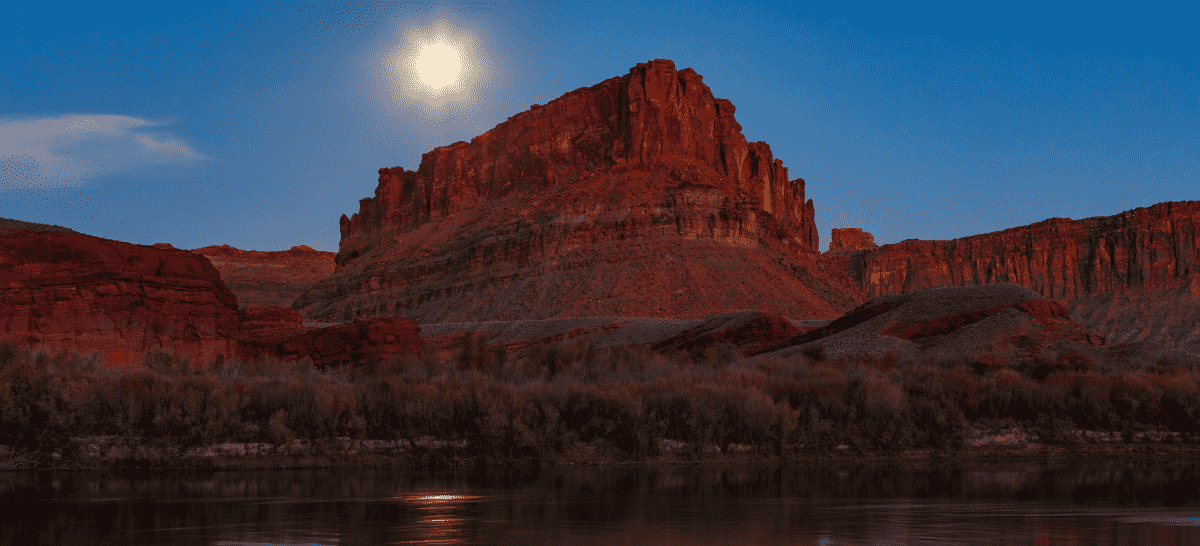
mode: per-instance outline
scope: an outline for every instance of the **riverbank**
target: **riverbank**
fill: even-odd
[[[1163,366],[1136,370],[1072,371],[1039,361],[1016,361],[1011,369],[956,360],[907,362],[869,355],[831,362],[816,354],[785,360],[774,358],[740,359],[727,347],[662,354],[642,346],[601,350],[589,345],[553,344],[516,359],[501,348],[469,340],[448,360],[429,352],[367,366],[316,367],[308,360],[216,361],[199,366],[164,353],[151,353],[137,367],[113,368],[94,356],[23,351],[0,342],[0,447],[0,469],[295,467],[394,465],[420,468],[507,465],[563,465],[794,460],[837,457],[922,458],[981,456],[1032,457],[1062,453],[1187,453],[1200,443],[1200,369]]]
[[[1200,455],[1200,444],[1182,443],[1179,435],[1168,432],[1135,433],[1127,444],[1119,434],[1076,431],[1079,442],[1067,445],[1030,442],[1022,431],[1004,431],[998,435],[979,432],[960,449],[862,450],[845,444],[823,451],[794,450],[781,455],[764,453],[746,444],[729,444],[723,451],[711,443],[701,450],[686,442],[661,439],[653,455],[638,459],[604,441],[579,442],[560,453],[542,456],[526,446],[509,458],[484,455],[464,440],[448,441],[426,437],[413,440],[358,440],[344,437],[313,441],[295,439],[281,445],[259,442],[229,442],[197,447],[184,447],[153,440],[112,436],[72,438],[68,449],[52,452],[22,451],[0,444],[0,471],[29,470],[181,470],[388,467],[427,469],[484,466],[508,466],[526,468],[545,466],[607,466],[685,464],[748,464],[838,460],[853,461],[970,459],[1019,460],[1042,460],[1048,458],[1101,458],[1192,457]]]

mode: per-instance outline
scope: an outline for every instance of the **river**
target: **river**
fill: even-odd
[[[328,469],[110,474],[95,472],[0,473],[0,544],[317,545],[350,544],[783,544],[828,545],[990,544],[1184,545],[1200,544],[1200,462],[1166,459],[1135,461],[935,461],[875,462],[832,461],[778,465],[722,465],[632,467],[571,467],[521,471],[498,469],[441,471],[382,469]]]

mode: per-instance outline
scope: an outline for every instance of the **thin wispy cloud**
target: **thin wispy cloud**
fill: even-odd
[[[0,119],[0,191],[40,188],[79,186],[92,180],[150,166],[177,163],[191,163],[211,158],[193,149],[190,145],[163,128],[165,124],[119,115],[71,115],[54,118],[28,119]]]

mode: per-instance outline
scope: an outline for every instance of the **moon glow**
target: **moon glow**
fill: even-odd
[[[424,27],[410,27],[405,30],[402,39],[382,56],[380,69],[381,81],[393,108],[414,114],[435,125],[448,116],[459,116],[479,108],[480,92],[494,80],[494,67],[483,50],[480,39],[471,30],[458,27],[442,18]]]

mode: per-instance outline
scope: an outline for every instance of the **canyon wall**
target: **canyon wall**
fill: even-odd
[[[908,240],[870,250],[826,253],[823,262],[850,275],[867,297],[906,293],[931,287],[1013,283],[1032,289],[1044,297],[1065,303],[1073,320],[1105,335],[1112,342],[1147,340],[1175,344],[1200,346],[1197,256],[1200,252],[1200,201],[1165,202],[1109,216],[1074,220],[1057,218],[997,232],[943,241]]]

